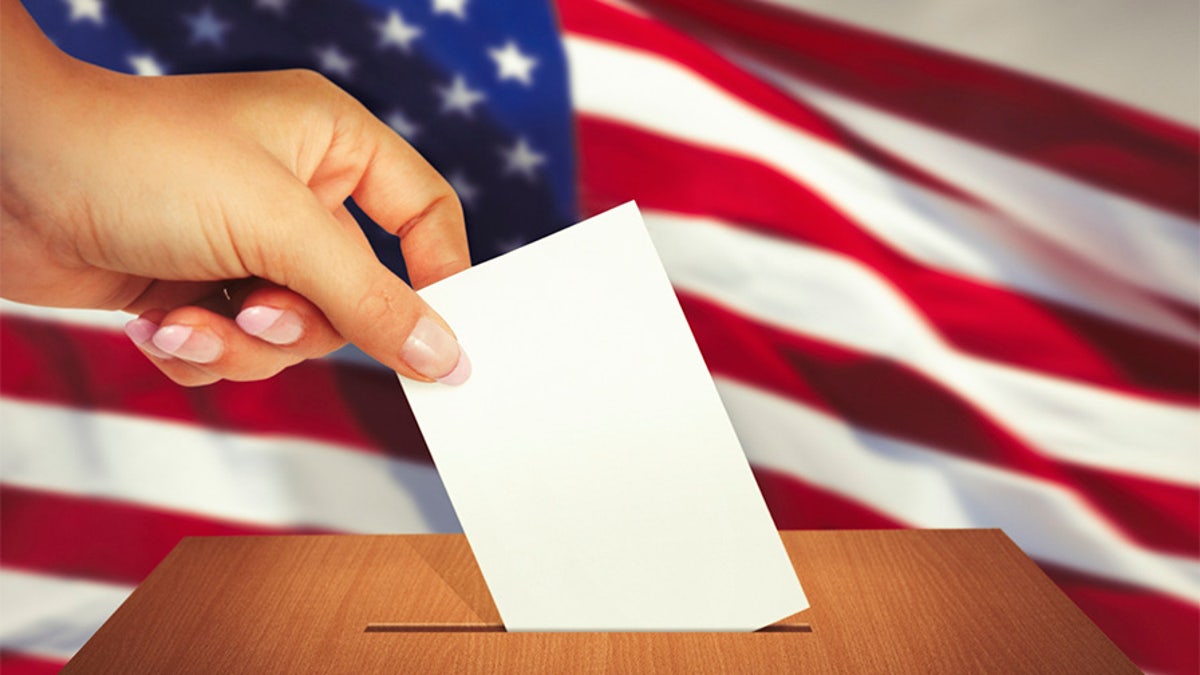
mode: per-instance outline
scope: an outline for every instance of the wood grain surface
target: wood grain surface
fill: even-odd
[[[1001,531],[997,530],[784,532],[780,533],[813,607],[761,633],[506,633],[464,536],[454,535],[230,537],[184,539],[64,669],[64,673],[658,673],[1137,673],[1137,669]]]

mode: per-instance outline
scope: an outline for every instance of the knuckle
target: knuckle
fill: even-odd
[[[322,114],[332,114],[336,117],[342,116],[346,111],[358,105],[357,101],[336,84],[321,73],[310,69],[297,68],[285,72],[290,86],[287,94],[306,103],[311,111],[322,111]]]
[[[449,211],[458,218],[452,222],[462,222],[462,208],[457,194],[449,184],[442,179],[433,196],[422,210],[399,226],[394,233],[400,238],[404,239],[415,230],[430,221],[430,215],[444,211]]]
[[[278,77],[293,88],[302,92],[323,91],[334,86],[324,75],[312,69],[304,68],[293,68],[278,72]]]
[[[354,315],[358,326],[364,328],[371,328],[396,324],[398,322],[405,322],[405,318],[411,313],[411,302],[398,286],[403,286],[397,279],[394,283],[385,278],[371,282],[369,289],[358,300]]]
[[[296,364],[289,360],[287,361],[277,361],[270,363],[259,364],[253,370],[244,372],[226,374],[225,379],[235,382],[248,382],[268,379],[278,374],[288,367]]]
[[[454,222],[463,222],[464,218],[463,213],[463,209],[460,197],[451,185],[443,179],[439,191],[435,197],[435,202],[442,208],[449,210],[454,217]]]
[[[332,332],[327,332],[320,340],[315,340],[312,346],[306,355],[309,358],[318,358],[323,357],[345,346],[348,342],[339,335]]]
[[[172,368],[170,369],[162,368],[163,372],[174,382],[182,386],[192,388],[204,386],[215,383],[222,378],[212,374],[205,373],[192,369],[187,370]]]
[[[291,360],[287,365],[293,365],[300,361],[311,358],[318,358],[327,354],[344,345],[346,341],[326,325],[311,320],[306,322],[307,326],[303,334],[294,342],[283,345],[274,345],[277,349]]]
[[[374,283],[370,289],[359,299],[356,309],[356,315],[361,325],[376,325],[394,316],[399,305],[398,299],[395,292],[379,283]]]
[[[292,123],[298,128],[318,122],[335,103],[342,90],[320,73],[311,69],[296,68],[262,73],[263,78],[250,107],[266,114],[260,121],[264,123],[270,121],[277,125],[282,121]]]

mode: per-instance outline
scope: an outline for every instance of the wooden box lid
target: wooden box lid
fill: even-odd
[[[309,536],[191,538],[182,541],[68,664],[63,673],[249,673],[282,672],[378,673],[685,672],[693,673],[858,672],[1135,673],[1139,671],[1000,530],[801,531],[780,533],[813,607],[762,633],[506,633],[463,535]]]

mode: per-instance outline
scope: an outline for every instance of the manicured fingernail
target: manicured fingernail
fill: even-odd
[[[189,326],[179,325],[173,325],[160,328],[153,336],[153,343],[157,348],[170,355],[178,358],[196,363],[209,363],[216,360],[221,355],[223,346],[220,340],[206,331],[198,331]]]
[[[471,376],[471,363],[465,351],[460,348],[458,360],[454,368],[447,374],[437,379],[438,382],[451,386],[457,386],[462,384]]]
[[[163,352],[154,345],[151,339],[158,329],[158,325],[148,319],[137,318],[128,322],[124,328],[126,334],[135,345],[155,357],[166,359],[172,358],[169,354]]]
[[[405,342],[401,350],[401,357],[408,365],[421,374],[448,385],[459,385],[466,381],[471,371],[470,361],[453,336],[438,323],[427,317],[421,317]]]
[[[292,311],[265,306],[252,306],[244,309],[236,316],[236,324],[247,334],[277,345],[288,345],[297,341],[303,333],[303,324],[299,315]]]

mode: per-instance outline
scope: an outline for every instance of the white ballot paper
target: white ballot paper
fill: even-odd
[[[449,321],[474,367],[469,381],[457,387],[400,380],[506,628],[510,631],[752,631],[809,606],[635,204],[631,202],[421,290],[421,295]]]

